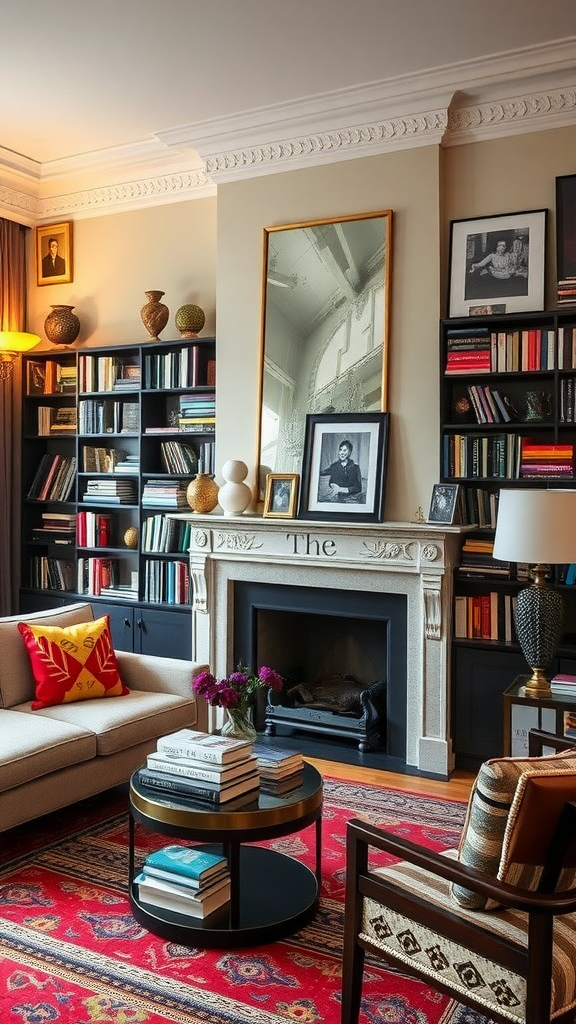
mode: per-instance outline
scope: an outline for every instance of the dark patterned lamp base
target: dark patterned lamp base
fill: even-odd
[[[545,583],[548,570],[546,566],[538,565],[533,568],[534,583],[519,593],[517,598],[516,625],[519,644],[528,664],[532,670],[532,675],[525,687],[526,694],[536,698],[549,697],[551,693],[549,679],[546,673],[555,655],[561,637],[563,613],[563,596]]]

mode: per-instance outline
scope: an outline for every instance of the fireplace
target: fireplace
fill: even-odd
[[[405,760],[406,748],[406,600],[404,595],[348,591],[344,601],[340,592],[332,589],[238,581],[233,586],[234,620],[234,661],[253,666],[265,664],[275,667],[286,680],[283,694],[261,702],[256,726],[274,736],[279,726],[315,734],[332,736],[357,743],[361,753],[376,748]]]
[[[227,675],[241,659],[255,668],[255,662],[271,664],[280,671],[333,674],[336,665],[367,681],[374,674],[385,686],[385,721],[380,745],[383,757],[390,754],[409,768],[446,778],[453,766],[450,732],[450,655],[453,590],[451,574],[459,553],[459,528],[416,524],[326,524],[294,520],[280,520],[248,516],[182,515],[193,523],[189,560],[193,585],[193,659],[208,663],[217,676]],[[218,728],[218,709],[208,708],[206,728]],[[303,640],[292,663],[287,648],[296,647],[293,637]],[[343,738],[342,747],[354,751],[357,745]],[[321,744],[315,754],[323,757]]]

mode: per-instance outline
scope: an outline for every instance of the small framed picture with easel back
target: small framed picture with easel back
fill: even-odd
[[[431,524],[453,525],[455,523],[460,485],[456,484],[436,484],[433,488],[430,507],[427,522]]]

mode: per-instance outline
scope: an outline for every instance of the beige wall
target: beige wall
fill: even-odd
[[[30,328],[43,334],[42,325],[53,301],[74,304],[82,323],[81,344],[120,344],[147,340],[140,316],[146,288],[162,288],[172,316],[162,338],[175,338],[174,313],[183,302],[198,302],[208,313],[204,334],[217,333],[218,466],[231,457],[246,460],[255,481],[259,361],[263,227],[383,208],[394,210],[389,383],[389,409],[392,416],[385,519],[412,521],[419,507],[427,514],[431,490],[439,474],[438,319],[444,313],[446,292],[445,268],[450,219],[531,209],[554,208],[554,177],[576,171],[576,128],[569,128],[441,150],[430,147],[219,185],[217,201],[206,199],[80,221],[74,224],[75,273],[72,285],[30,287]],[[554,215],[549,220],[547,305],[554,305]]]

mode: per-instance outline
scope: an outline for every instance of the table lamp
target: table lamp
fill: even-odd
[[[551,565],[576,562],[576,491],[555,489],[528,489],[500,490],[493,554],[494,559],[531,564],[532,584],[518,593],[516,611],[516,628],[519,645],[533,673],[525,685],[526,695],[536,698],[552,696],[547,671],[556,652],[562,631],[563,601],[561,594],[546,583]]]
[[[39,344],[41,340],[39,336],[28,332],[10,331],[0,331],[0,380],[7,380],[12,377],[17,356],[23,352],[27,351]]]

